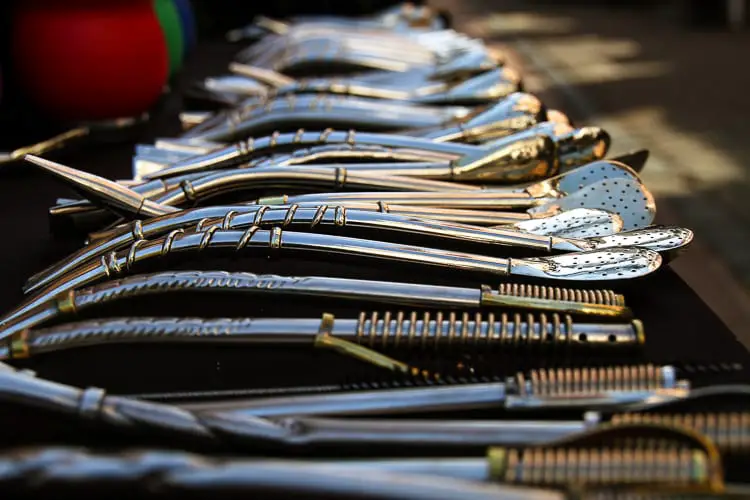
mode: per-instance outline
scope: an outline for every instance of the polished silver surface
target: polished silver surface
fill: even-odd
[[[461,192],[477,192],[482,189],[477,186],[410,177],[388,176],[372,172],[349,171],[346,167],[326,168],[302,167],[291,169],[280,167],[269,167],[262,169],[240,169],[229,172],[220,172],[194,180],[184,180],[162,195],[152,200],[152,204],[163,207],[162,214],[170,213],[174,207],[206,200],[218,195],[241,192],[249,189],[257,192],[259,188],[270,187],[284,190],[292,188],[310,190],[331,188],[345,190],[368,189],[372,190],[387,189],[402,191],[411,190],[440,192],[447,190]]]
[[[511,259],[510,274],[547,279],[580,280],[614,280],[634,278],[644,276],[658,269],[662,263],[662,259],[659,253],[644,248],[622,247],[609,250],[597,250],[585,252],[564,254],[552,257],[517,259]]]
[[[623,227],[623,222],[620,216],[611,212],[597,209],[578,208],[544,217],[515,222],[509,226],[515,229],[533,234],[582,239],[615,234],[620,232]]]
[[[424,104],[461,105],[474,105],[485,104],[519,91],[520,81],[519,73],[508,67],[492,69],[463,81],[453,82],[424,80],[420,78],[392,78],[380,85],[356,77],[344,78],[304,78],[282,86],[270,88],[261,86],[256,79],[233,76],[207,79],[203,83],[205,87],[213,90],[233,92],[242,96],[261,96],[269,94],[277,96],[312,93],[340,94],[364,97],[373,97],[392,100],[400,100]]]
[[[427,139],[403,135],[337,130],[327,128],[321,131],[307,131],[300,129],[292,133],[281,133],[242,141],[222,149],[177,162],[149,175],[143,175],[144,179],[164,178],[192,172],[231,167],[243,163],[256,156],[265,156],[279,152],[300,149],[304,147],[324,145],[343,144],[354,146],[360,145],[393,148],[404,148],[449,154],[457,156],[477,151],[477,146],[453,143],[440,143]]]
[[[499,350],[514,351],[564,345],[566,349],[634,348],[642,342],[639,328],[629,323],[577,323],[566,317],[525,314],[484,316],[467,313],[431,313],[397,311],[393,313],[361,313],[358,319],[335,318],[327,333],[335,338],[377,349],[396,348],[449,349],[453,351]],[[101,344],[198,343],[229,343],[241,345],[264,344],[292,344],[315,345],[321,331],[321,318],[225,318],[211,319],[184,317],[127,317],[80,321],[27,331],[24,335],[24,352],[31,356]],[[14,352],[0,347],[0,359],[11,359]]]
[[[510,275],[546,280],[592,281],[630,279],[645,276],[657,270],[661,264],[660,254],[647,249],[626,247],[612,250],[598,250],[535,258],[511,259],[346,237],[284,231],[279,226],[269,231],[253,226],[244,231],[218,230],[194,233],[175,230],[165,237],[151,241],[139,240],[133,243],[129,249],[111,253],[94,262],[82,265],[53,281],[0,320],[3,330],[0,339],[12,332],[9,323],[36,307],[68,291],[88,285],[104,279],[132,273],[141,262],[179,253],[200,253],[210,251],[248,252],[254,250],[270,257],[280,253],[330,260],[340,256],[366,263],[388,261],[406,265],[496,276]]]
[[[104,203],[110,209],[118,213],[132,215],[138,217],[148,217],[176,211],[173,207],[165,207],[159,208],[158,204],[131,190],[117,183],[89,173],[74,169],[46,159],[32,155],[25,155],[24,160],[38,167],[51,174],[94,203]]]
[[[61,261],[31,277],[23,288],[26,293],[30,292],[82,264],[112,251],[121,249],[140,239],[149,239],[163,235],[176,229],[193,229],[203,231],[216,225],[224,229],[246,227],[247,223],[274,225],[278,224],[287,225],[296,222],[298,227],[318,219],[319,204],[298,206],[240,206],[215,206],[182,211],[150,219],[144,222],[138,220],[114,229],[98,233],[89,244]],[[541,236],[576,237],[603,236],[619,232],[622,227],[621,219],[613,214],[596,210],[575,209],[570,212],[537,219],[522,220],[510,219],[506,229],[511,229]],[[346,209],[347,218],[336,218],[337,207],[326,208],[323,212],[328,214],[327,223],[338,221],[345,223],[360,212],[367,212],[398,215],[394,218],[384,215],[375,218],[381,222],[373,226],[377,228],[390,225],[389,220],[397,221],[407,217],[418,217],[420,223],[428,224],[433,231],[441,226],[434,214],[431,221],[421,216],[418,209],[412,210],[380,204],[361,204]],[[449,221],[462,216],[462,211],[443,210],[440,215]],[[466,216],[487,217],[486,221],[499,222],[494,212],[484,215],[480,212],[471,212]],[[360,220],[373,220],[373,215],[360,214]],[[468,234],[477,234],[481,229],[477,227],[471,227]],[[326,222],[321,216],[317,224]],[[495,231],[494,234],[509,234]],[[403,216],[398,218],[399,209]]]
[[[685,248],[693,242],[694,234],[690,229],[672,226],[653,226],[648,228],[627,231],[616,234],[589,238],[586,242],[593,249],[613,248],[627,246],[632,246],[650,249],[662,253],[671,253]]]
[[[490,69],[496,65],[482,44],[452,30],[445,30],[430,32],[417,32],[411,31],[396,33],[390,30],[345,28],[340,25],[324,25],[295,25],[275,35],[270,35],[235,56],[237,61],[283,73],[304,73],[315,67],[315,74],[327,74],[326,69],[330,64],[339,69],[334,74],[343,68],[356,72],[373,71],[400,73],[411,71],[426,71],[435,79],[443,79],[463,77]]]
[[[537,98],[525,93],[515,93],[491,107],[477,111],[453,125],[440,123],[435,128],[426,130],[403,131],[401,136],[397,136],[349,131],[345,133],[327,130],[323,132],[311,133],[300,129],[294,134],[275,134],[269,138],[250,139],[224,149],[211,152],[200,157],[184,159],[159,171],[143,176],[147,178],[167,177],[193,171],[222,168],[238,164],[261,155],[294,147],[298,148],[310,145],[345,143],[352,145],[375,145],[389,147],[405,147],[430,151],[448,152],[466,155],[470,154],[474,158],[489,154],[485,149],[506,151],[514,144],[510,141],[488,145],[483,149],[466,147],[440,147],[435,144],[453,140],[483,140],[510,135],[528,128],[545,119],[544,108]],[[540,133],[523,135],[517,140],[531,144],[551,135],[549,131],[545,135]],[[423,141],[411,140],[409,136],[422,137]],[[605,148],[599,158],[606,152]]]
[[[329,203],[342,204],[367,202],[371,203],[384,202],[390,204],[425,207],[492,210],[524,208],[532,217],[555,214],[576,208],[603,209],[619,215],[623,221],[623,228],[627,230],[645,227],[653,222],[656,209],[653,197],[634,172],[624,165],[607,159],[583,166],[553,178],[519,189],[486,189],[468,195],[458,192],[429,193],[425,192],[323,193],[289,196],[283,198],[283,203]],[[279,203],[272,198],[258,200],[262,203]]]
[[[623,221],[623,229],[628,230],[640,228],[650,225],[654,220],[656,213],[656,208],[653,196],[639,180],[622,178],[596,182],[588,185],[569,195],[559,198],[550,200],[546,203],[533,206],[527,211],[533,216],[570,210],[574,208],[597,208],[613,212],[619,215]]]
[[[421,30],[442,30],[447,29],[444,21],[430,7],[408,3],[393,6],[366,17],[352,17],[317,15],[318,16],[302,15],[292,17],[285,22],[269,19],[264,16],[257,17],[253,23],[242,28],[230,31],[227,35],[227,39],[234,42],[246,39],[254,40],[258,37],[273,33],[282,34],[287,32],[291,26],[306,25],[332,25],[351,28],[372,29],[385,29],[398,31]]]
[[[291,95],[273,99],[230,113],[223,123],[190,136],[209,141],[227,142],[265,133],[274,130],[304,127],[321,130],[327,127],[340,128],[358,128],[368,130],[394,131],[402,129],[415,129],[439,126],[471,115],[471,108],[458,106],[438,106],[414,105],[400,101],[343,96]]]
[[[179,406],[194,411],[225,411],[239,416],[288,417],[307,415],[380,415],[414,412],[429,412],[507,407],[506,401],[512,396],[513,405],[507,409],[520,410],[524,408],[521,402],[525,397],[530,402],[529,409],[533,409],[532,404],[549,397],[551,401],[568,399],[572,405],[593,395],[600,403],[612,392],[611,407],[617,407],[626,394],[633,393],[633,399],[669,400],[686,396],[690,392],[684,384],[673,386],[663,384],[663,372],[673,368],[648,365],[629,365],[598,368],[572,368],[561,373],[556,370],[535,370],[529,374],[519,374],[509,383],[460,384],[454,386],[358,391],[319,395],[288,396],[205,403],[186,403]],[[529,393],[517,386],[517,381],[527,378],[551,379],[548,385],[534,385],[537,392]],[[553,404],[549,407],[554,410],[557,405]],[[627,384],[629,389],[622,389]]]
[[[116,213],[133,218],[144,218],[172,213],[179,210],[173,206],[200,201],[219,195],[243,190],[273,187],[282,189],[299,188],[311,189],[315,188],[354,189],[406,189],[440,191],[444,190],[477,191],[482,187],[465,184],[458,184],[426,179],[379,175],[373,172],[349,172],[345,167],[331,168],[302,167],[293,169],[281,168],[247,169],[218,173],[194,180],[184,179],[174,186],[159,182],[166,191],[154,200],[147,199],[144,195],[123,185],[103,178],[42,159],[36,159],[40,164],[90,199]],[[85,204],[77,202],[62,209],[88,210]]]
[[[429,138],[439,142],[454,141],[480,142],[502,137],[523,131],[547,119],[546,110],[543,104],[537,97],[527,93],[517,92],[510,95],[491,106],[480,108],[475,112],[465,118],[458,120],[453,124],[443,124],[425,132],[417,130],[406,133],[413,135]]]
[[[261,275],[243,272],[211,271],[178,271],[133,276],[109,281],[74,291],[65,296],[31,311],[22,321],[26,328],[35,327],[62,315],[75,313],[115,301],[136,297],[193,291],[202,292],[298,297],[324,297],[329,300],[354,301],[451,310],[471,308],[498,309],[506,308],[525,309],[591,316],[629,318],[632,313],[625,307],[623,297],[610,290],[531,286],[504,283],[493,289],[486,285],[468,288],[310,276]]]

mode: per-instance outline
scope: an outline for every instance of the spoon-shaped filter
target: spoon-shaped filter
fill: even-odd
[[[556,177],[530,185],[520,190],[487,189],[464,194],[457,192],[418,192],[318,193],[283,197],[283,203],[302,203],[321,202],[343,204],[381,201],[396,205],[459,209],[482,209],[487,210],[524,209],[534,218],[548,216],[580,208],[605,210],[619,215],[623,221],[623,229],[628,230],[648,226],[654,221],[656,209],[653,197],[634,172],[626,165],[608,159],[588,164]],[[263,203],[278,204],[273,198],[259,200]]]
[[[623,227],[623,220],[619,215],[604,210],[583,208],[577,208],[568,211],[564,211],[550,216],[520,221],[511,225],[515,229],[533,234],[580,239],[603,236],[619,233]],[[497,228],[504,228],[508,226],[493,226]]]
[[[577,208],[597,208],[618,214],[623,219],[623,230],[629,230],[649,226],[655,218],[656,208],[653,196],[639,179],[615,178],[597,182],[583,186],[578,190],[564,196],[530,208],[527,212],[533,215],[538,214],[556,213]]]
[[[61,294],[99,281],[137,272],[142,262],[158,260],[161,265],[169,265],[168,256],[178,253],[197,261],[205,254],[264,255],[269,257],[288,253],[301,256],[303,261],[323,259],[329,262],[344,258],[355,260],[366,266],[386,262],[393,262],[410,267],[497,276],[515,276],[546,280],[599,281],[631,279],[647,275],[658,269],[662,261],[660,253],[644,248],[628,247],[580,252],[533,258],[506,258],[346,237],[286,231],[277,226],[270,230],[252,226],[243,231],[223,230],[196,232],[173,231],[167,236],[152,240],[138,240],[128,248],[112,252],[106,257],[83,265],[60,277],[0,319],[0,340],[23,327],[23,317],[33,309]]]
[[[244,212],[269,214],[273,209],[284,210],[283,206],[221,206],[198,208],[164,216],[152,218],[144,222],[137,221],[116,226],[91,235],[89,244],[61,261],[32,276],[24,286],[24,292],[29,293],[34,291],[84,263],[100,257],[108,252],[121,249],[131,244],[139,238],[152,239],[163,235],[172,230],[194,228],[202,230],[216,224],[227,229],[239,229],[239,226],[233,226]],[[622,227],[622,220],[615,214],[601,210],[575,209],[570,211],[541,218],[521,221],[496,227],[500,229],[513,229],[529,234],[574,238],[585,238],[589,235],[602,236],[619,232]],[[382,207],[377,204],[360,204],[353,209],[380,213]],[[304,210],[304,205],[294,210],[294,216]],[[416,214],[411,214],[410,217],[423,218]],[[287,206],[286,210],[292,210],[292,206]],[[252,221],[257,224],[254,216]]]
[[[630,247],[646,248],[664,254],[672,256],[692,243],[694,235],[690,229],[672,226],[652,226],[646,228],[627,231],[616,234],[590,238],[578,243],[580,248],[586,250],[600,250],[609,248]]]
[[[621,247],[612,249],[570,253],[549,257],[528,258],[511,261],[511,274],[518,274],[531,277],[580,281],[593,281],[630,279],[645,276],[653,272],[659,268],[662,262],[660,254],[649,249],[632,247]]]

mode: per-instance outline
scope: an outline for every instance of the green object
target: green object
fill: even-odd
[[[154,0],[154,9],[165,37],[167,47],[169,63],[169,73],[170,77],[177,73],[181,67],[183,61],[184,51],[184,43],[180,15],[178,10],[172,0]]]

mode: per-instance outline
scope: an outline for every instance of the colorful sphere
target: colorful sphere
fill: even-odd
[[[183,36],[181,24],[181,18],[173,0],[154,0],[154,8],[165,37],[169,63],[169,73],[170,77],[177,73],[181,67],[184,53],[183,42]]]
[[[197,29],[195,16],[191,0],[173,0],[180,16],[183,36],[184,49],[185,55],[191,52],[197,43]]]
[[[61,120],[94,120],[139,115],[150,108],[159,98],[167,79],[168,63],[164,37],[150,0],[69,0],[63,3],[56,0],[26,0],[20,3],[15,15],[13,31],[13,53],[15,70],[20,84],[30,99],[44,111]]]

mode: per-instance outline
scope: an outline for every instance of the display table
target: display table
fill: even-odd
[[[228,346],[195,349],[180,347],[109,346],[78,350],[34,358],[26,364],[42,377],[82,386],[93,385],[107,388],[111,392],[128,394],[169,390],[190,390],[303,385],[352,381],[358,377],[381,376],[378,371],[329,352],[312,353],[305,349],[239,349]],[[718,318],[672,270],[665,267],[632,292],[621,288],[637,317],[644,322],[647,339],[643,353],[621,360],[628,363],[649,362],[659,364],[674,363],[688,370],[697,370],[695,382],[708,377],[712,383],[728,380],[750,380],[750,355]],[[27,165],[17,165],[5,169],[0,187],[0,206],[5,215],[0,221],[3,238],[0,268],[3,278],[0,294],[0,309],[9,310],[22,300],[21,288],[26,278],[79,247],[82,242],[55,239],[50,233],[47,211],[56,198],[69,194],[56,181]],[[120,314],[144,314],[153,313],[202,316],[271,316],[278,314],[319,317],[322,312],[332,312],[342,317],[355,315],[368,307],[360,305],[331,309],[327,304],[257,301],[244,297],[192,298],[179,296],[159,299],[156,304],[145,301],[121,306]],[[319,264],[311,268],[288,258],[280,261],[249,259],[232,261],[232,269],[262,273],[335,275],[361,278],[446,283],[447,278],[435,275],[392,273],[387,269],[351,268],[333,263]],[[89,145],[64,157],[63,163],[115,179],[130,177],[133,143]],[[185,83],[199,77],[221,73],[237,47],[217,43],[201,45],[181,77]],[[176,134],[178,130],[176,115],[182,104],[178,92],[166,99],[149,126],[141,142]],[[553,359],[528,358],[492,362],[502,376],[515,369],[518,363],[534,366],[558,363]],[[476,279],[452,276],[449,283],[477,287]],[[218,261],[213,265],[201,260],[201,269],[225,269],[229,261]],[[599,353],[592,352],[589,362],[601,362]],[[484,280],[491,285],[497,285],[498,280]]]

